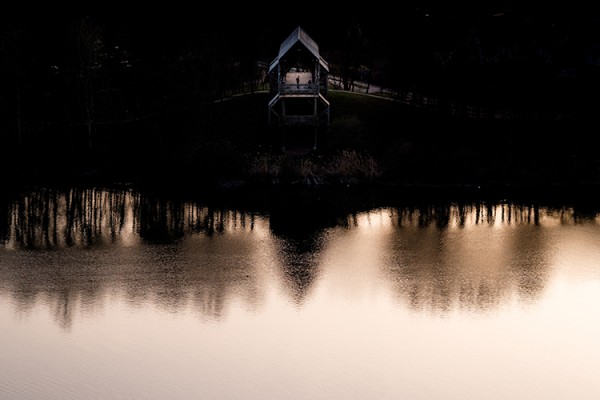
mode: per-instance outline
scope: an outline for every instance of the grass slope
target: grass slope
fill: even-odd
[[[305,154],[289,154],[281,151],[281,132],[266,125],[268,94],[262,93],[242,96],[213,105],[207,118],[201,121],[194,112],[183,118],[187,123],[180,128],[182,140],[170,143],[170,150],[163,165],[170,165],[174,168],[169,173],[190,173],[197,178],[214,181],[336,183],[373,183],[427,185],[452,185],[561,184],[578,182],[597,183],[599,175],[598,156],[589,148],[595,144],[576,121],[512,120],[483,120],[458,118],[429,111],[382,98],[331,90],[331,126],[318,132],[318,150]]]
[[[331,103],[331,125],[318,131],[318,150],[302,154],[281,152],[281,131],[267,126],[267,106],[269,95],[263,92],[238,96],[221,102],[199,105],[161,114],[133,125],[98,127],[93,151],[73,150],[73,145],[58,144],[51,148],[47,144],[18,152],[6,152],[3,167],[4,177],[45,178],[61,176],[100,179],[110,182],[135,182],[148,186],[180,185],[182,181],[187,185],[237,186],[243,184],[269,185],[287,183],[345,185],[367,183],[371,184],[439,186],[542,185],[561,185],[577,183],[598,183],[600,179],[600,159],[595,152],[599,139],[589,135],[583,124],[575,120],[556,121],[536,120],[492,120],[460,119],[382,98],[332,90],[328,96]],[[29,163],[18,162],[29,158]]]

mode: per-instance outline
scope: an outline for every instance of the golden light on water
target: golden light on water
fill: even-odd
[[[308,233],[289,235],[284,225],[273,231],[268,215],[212,209],[189,202],[147,201],[134,194],[112,196],[102,193],[82,193],[82,203],[59,196],[49,209],[56,219],[14,214],[41,200],[33,198],[12,209],[10,233],[0,255],[0,340],[10,345],[0,347],[1,398],[31,398],[68,399],[113,396],[160,399],[176,394],[177,399],[226,398],[346,399],[350,398],[541,399],[595,399],[600,392],[596,363],[600,359],[598,305],[600,301],[600,225],[595,217],[577,221],[573,209],[556,210],[500,204],[411,208],[382,208],[349,216],[337,226],[318,227]],[[94,200],[96,214],[81,206]]]

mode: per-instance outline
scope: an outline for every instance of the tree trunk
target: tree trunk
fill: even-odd
[[[101,52],[102,46],[101,34],[98,28],[88,23],[86,19],[82,19],[80,23],[77,40],[79,57],[79,77],[83,92],[84,112],[84,122],[87,126],[88,148],[92,150],[94,143],[94,126],[95,120],[94,97],[94,81],[96,77],[96,70]]]
[[[18,71],[17,74],[17,81],[16,94],[17,122],[17,135],[18,145],[21,146],[22,144],[22,131],[21,108],[21,94],[20,75]]]
[[[86,116],[88,136],[88,147],[90,150],[93,148],[94,138],[94,115],[95,117],[94,108],[94,94],[92,84],[92,77],[90,77],[89,82],[86,83],[85,97],[86,105]]]

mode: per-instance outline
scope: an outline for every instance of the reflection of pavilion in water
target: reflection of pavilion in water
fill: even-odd
[[[309,294],[319,276],[321,252],[326,246],[326,234],[329,230],[342,227],[347,227],[347,216],[355,212],[362,199],[359,195],[354,201],[344,201],[344,195],[316,192],[310,190],[293,190],[292,192],[280,191],[273,196],[269,210],[269,229],[277,239],[277,246],[281,269],[287,287],[296,304],[301,304]]]
[[[359,239],[363,228],[384,221],[391,226],[378,239],[379,253],[372,259],[364,259],[373,271],[384,271],[397,296],[416,308],[444,312],[457,307],[474,310],[485,310],[516,294],[524,301],[534,300],[544,288],[551,249],[547,231],[538,227],[578,223],[578,214],[574,208],[555,209],[509,204],[476,204],[411,207],[354,213],[349,209],[333,207],[340,202],[325,203],[298,196],[292,202],[275,201],[268,219],[253,213],[205,207],[188,202],[150,198],[131,191],[88,190],[34,192],[2,205],[0,224],[2,242],[0,262],[0,294],[9,294],[23,311],[45,296],[54,314],[66,327],[77,307],[93,309],[111,292],[120,292],[130,302],[152,302],[174,311],[191,303],[204,317],[220,318],[234,298],[251,307],[258,307],[264,294],[265,266],[276,266],[284,279],[285,293],[300,305],[322,278],[323,254],[332,255],[344,236],[355,235]],[[587,212],[588,222],[597,219],[596,214]],[[360,247],[363,240],[351,242]],[[36,249],[61,250],[41,252]],[[347,267],[350,274],[353,259]],[[24,247],[35,251],[20,251]]]

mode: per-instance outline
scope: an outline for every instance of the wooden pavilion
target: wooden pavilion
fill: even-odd
[[[268,71],[271,93],[272,97],[268,104],[268,122],[270,126],[276,126],[281,129],[282,147],[285,151],[286,137],[286,132],[299,132],[295,128],[312,129],[314,133],[313,151],[317,147],[317,134],[319,127],[328,126],[330,118],[330,104],[326,97],[327,93],[329,68],[327,62],[320,56],[318,45],[299,25],[281,44],[277,57],[270,63]]]

